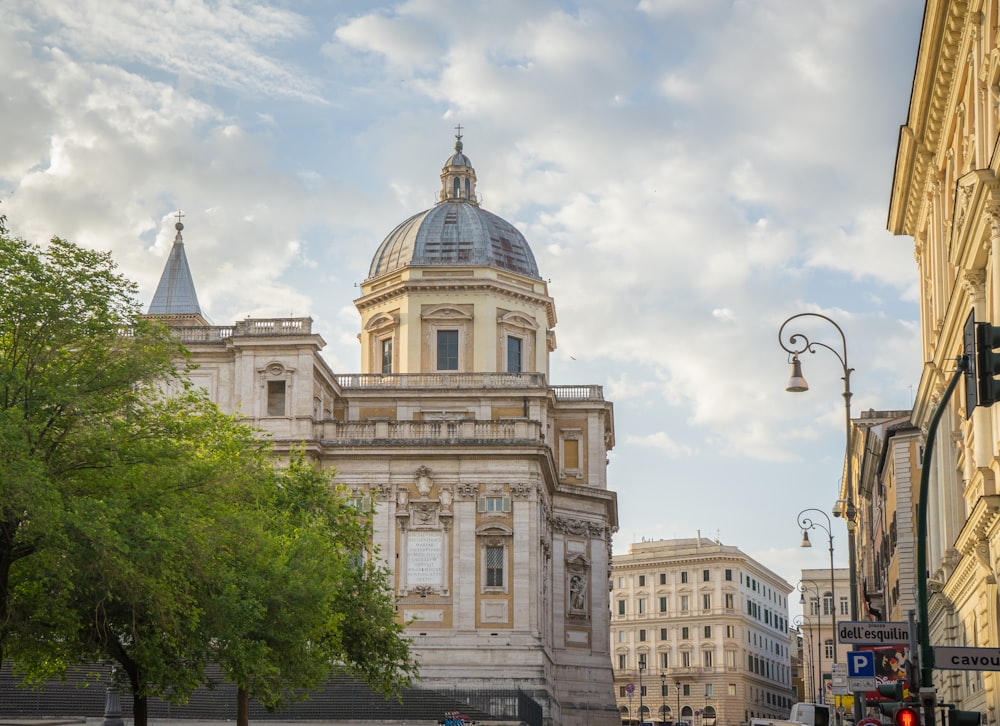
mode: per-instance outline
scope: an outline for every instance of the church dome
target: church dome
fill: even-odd
[[[455,152],[447,161],[441,172],[442,188],[439,202],[433,207],[411,217],[398,225],[381,243],[372,260],[368,280],[409,266],[477,265],[489,266],[539,279],[540,275],[532,252],[525,238],[513,225],[496,215],[481,208],[476,197],[476,176],[470,160],[464,153],[460,134],[456,137]]]

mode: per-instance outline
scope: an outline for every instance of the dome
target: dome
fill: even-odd
[[[455,154],[448,159],[441,172],[442,186],[440,200],[434,207],[414,215],[397,226],[381,243],[372,260],[368,280],[410,266],[465,265],[489,266],[539,279],[540,275],[532,252],[523,235],[509,222],[479,207],[475,189],[475,172],[469,159],[463,152],[460,133],[455,144]]]

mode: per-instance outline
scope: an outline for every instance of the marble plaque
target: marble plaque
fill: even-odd
[[[422,585],[436,586],[440,587],[442,583],[442,532],[410,531],[408,535],[407,550],[407,586],[411,588]]]

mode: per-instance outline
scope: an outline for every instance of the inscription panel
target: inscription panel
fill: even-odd
[[[442,587],[442,532],[412,531],[407,534],[407,586],[412,587],[423,585]]]

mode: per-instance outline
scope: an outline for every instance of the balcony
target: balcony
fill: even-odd
[[[544,445],[541,422],[518,418],[513,420],[402,421],[386,420],[352,421],[347,422],[331,421],[322,421],[320,437],[325,443],[348,446],[378,445],[383,446],[478,444],[483,445]]]

